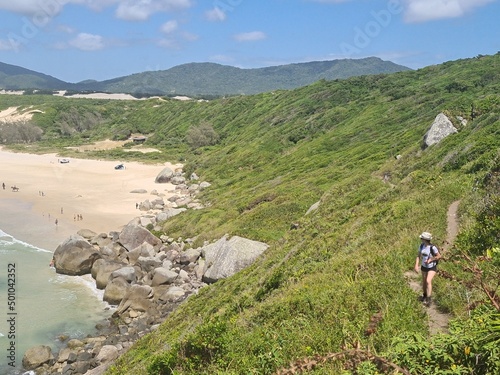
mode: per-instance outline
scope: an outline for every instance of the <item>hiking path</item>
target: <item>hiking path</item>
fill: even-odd
[[[448,325],[451,315],[440,312],[435,304],[433,302],[427,309],[429,327],[429,331],[432,336],[438,333],[446,333],[448,330]],[[460,201],[455,201],[449,206],[447,214],[447,236],[440,250],[443,254],[451,247],[458,233],[458,225],[457,212]],[[405,272],[405,276],[411,289],[420,294],[422,288],[420,275],[412,271]]]

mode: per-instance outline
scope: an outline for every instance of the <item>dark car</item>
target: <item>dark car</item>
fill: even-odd
[[[125,168],[124,164],[119,164],[115,166],[115,170],[121,170],[125,169]]]

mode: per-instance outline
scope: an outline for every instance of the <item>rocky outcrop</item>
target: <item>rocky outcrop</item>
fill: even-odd
[[[137,203],[136,209],[147,208],[147,213],[129,222],[120,232],[100,233],[84,230],[64,241],[55,251],[54,260],[57,272],[73,275],[91,273],[98,289],[104,289],[103,298],[115,311],[112,317],[99,326],[100,336],[80,340],[72,339],[54,355],[41,348],[32,348],[27,353],[26,365],[40,373],[70,375],[100,375],[109,367],[110,363],[129,348],[137,339],[154,330],[180,303],[203,287],[222,278],[228,277],[251,264],[267,248],[267,244],[242,238],[226,236],[212,244],[207,244],[198,248],[193,247],[194,239],[172,238],[165,234],[159,239],[147,229],[153,227],[160,230],[160,223],[190,208],[201,208],[195,197],[201,189],[209,187],[209,183],[201,182],[188,186],[181,172],[176,171],[169,177],[175,184],[176,196],[164,201],[159,192],[153,192],[156,198],[143,204]]]
[[[57,273],[65,274],[74,276],[78,275],[82,275],[90,273],[94,262],[100,257],[99,253],[96,250],[89,242],[79,235],[73,235],[57,247],[54,253],[54,264]]]
[[[165,167],[157,176],[155,180],[156,183],[167,183],[171,181],[171,180],[174,175],[174,172],[170,169],[171,168]]]
[[[155,246],[161,245],[161,241],[153,235],[146,229],[140,226],[140,219],[134,219],[120,232],[119,236],[119,240],[120,244],[124,246],[128,251],[131,251],[145,242]]]
[[[229,239],[225,236],[214,244],[206,246],[202,250],[205,260],[205,270],[203,276],[203,282],[212,283],[223,278],[226,278],[247,267],[253,263],[269,246],[264,243],[235,236]]]
[[[45,364],[48,364],[55,359],[53,355],[50,346],[41,345],[39,346],[33,347],[27,350],[24,355],[22,361],[23,367],[27,370],[32,370]]]
[[[436,116],[436,117],[433,123],[428,131],[424,137],[424,148],[425,148],[438,143],[448,136],[452,134],[457,133],[458,131],[453,124],[445,114],[441,113]]]

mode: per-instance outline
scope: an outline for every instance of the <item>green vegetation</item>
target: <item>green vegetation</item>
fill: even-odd
[[[279,89],[291,89],[310,84],[321,79],[342,79],[354,76],[374,74],[390,73],[409,70],[409,68],[373,57],[361,59],[322,61],[303,63],[252,69],[244,69],[212,63],[193,63],[176,66],[167,70],[143,72],[99,82],[90,80],[74,84],[66,83],[45,75],[10,65],[0,63],[0,88],[11,89],[30,89],[29,93],[40,93],[31,89],[46,90],[68,90],[68,92],[94,92],[129,93],[138,98],[154,95],[176,96],[183,95],[198,98],[211,99],[228,95],[254,94]]]
[[[208,208],[201,210],[190,210],[168,221],[163,231],[172,237],[196,237],[195,246],[229,233],[267,242],[271,246],[260,260],[241,273],[205,288],[185,302],[153,333],[141,339],[107,373],[114,374],[271,374],[294,365],[318,363],[308,374],[390,374],[396,366],[412,374],[497,374],[500,370],[499,332],[500,306],[498,292],[500,213],[500,54],[451,62],[414,71],[319,82],[299,89],[203,102],[181,102],[169,99],[128,102],[99,101],[45,97],[0,98],[0,108],[32,105],[45,112],[34,116],[33,123],[44,131],[43,139],[30,149],[38,151],[134,133],[148,134],[146,145],[158,148],[167,161],[183,160],[187,174],[194,172],[213,185],[200,196]],[[455,316],[448,334],[429,337],[425,311],[406,282],[404,273],[413,267],[420,231],[431,231],[440,247],[446,238],[447,206],[460,199],[460,236],[440,264],[442,277],[436,277],[434,296],[441,309]],[[439,112],[445,112],[460,131],[425,150],[421,148],[423,136]],[[99,119],[88,126],[62,131],[63,113],[78,113],[77,119]],[[190,134],[214,136],[217,141],[187,143]],[[117,157],[117,151],[84,154],[89,157]],[[318,201],[320,207],[306,214],[309,208]],[[462,127],[457,115],[469,121]]]

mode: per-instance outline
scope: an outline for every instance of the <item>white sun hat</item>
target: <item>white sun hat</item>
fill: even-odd
[[[430,241],[431,239],[432,241],[432,237],[431,233],[427,232],[423,232],[419,237],[422,239]]]

